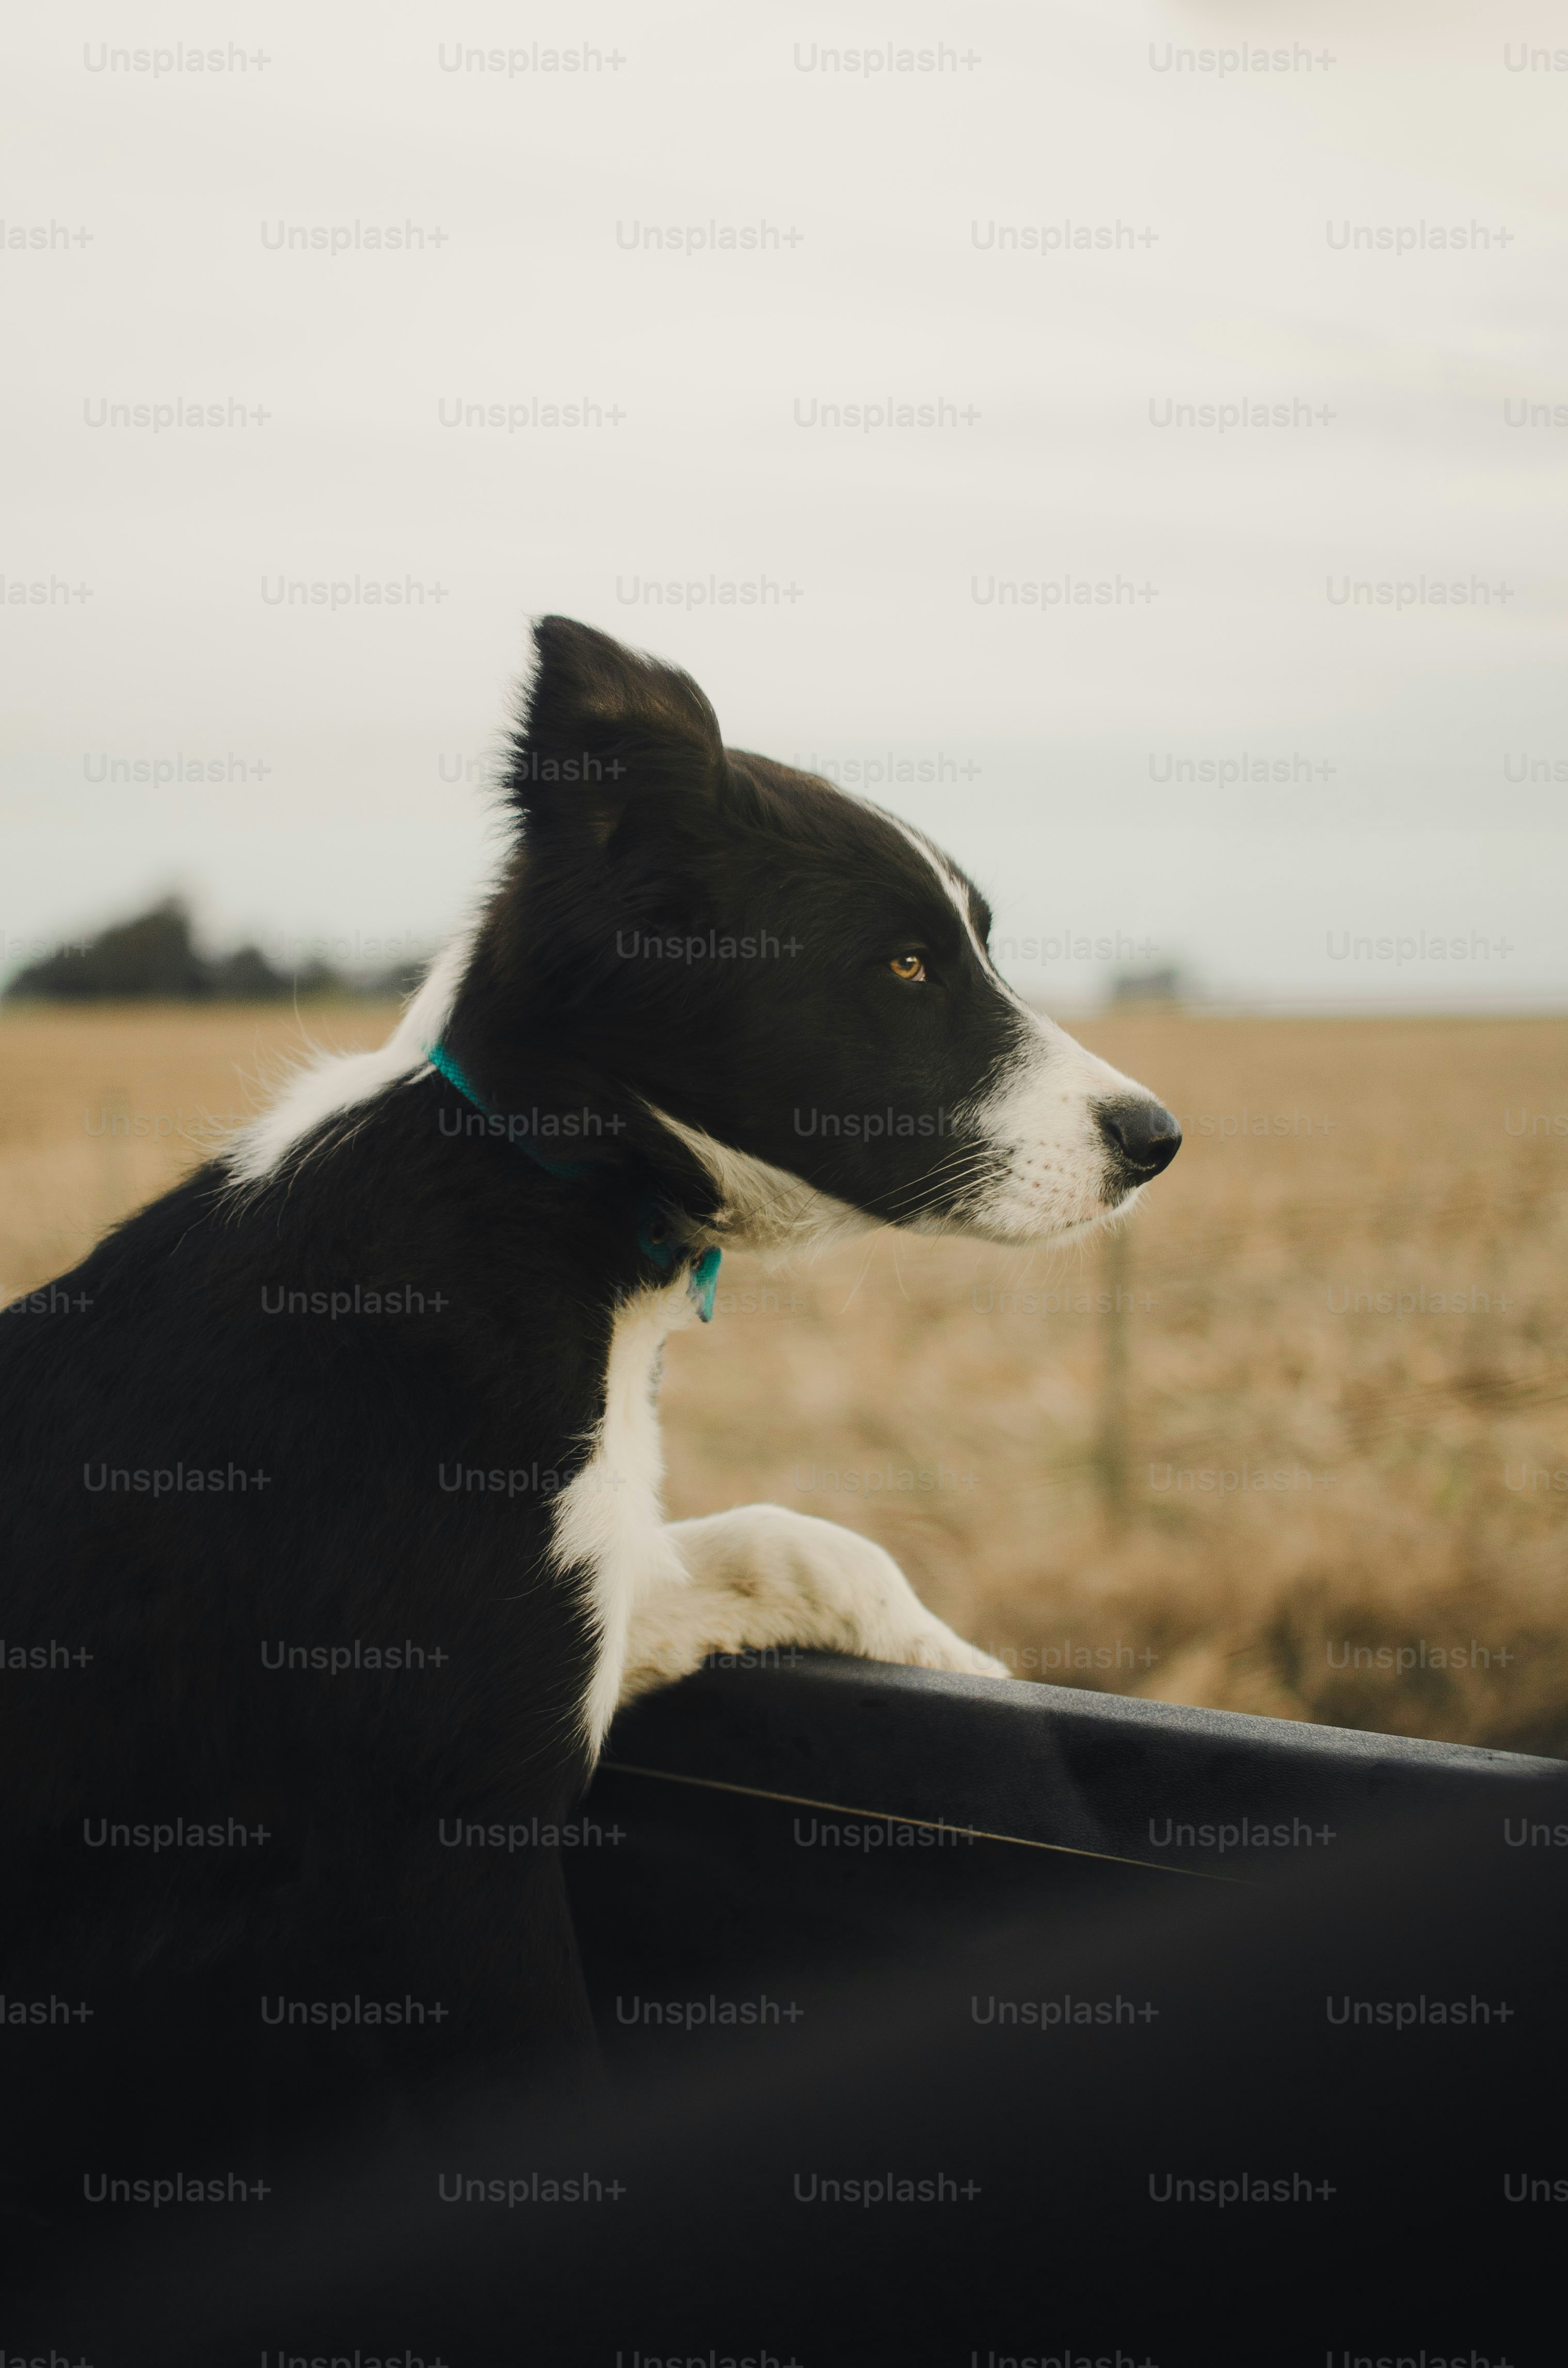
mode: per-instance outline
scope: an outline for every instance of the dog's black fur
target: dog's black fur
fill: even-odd
[[[62,2193],[88,2168],[157,2167],[158,2132],[229,2169],[306,2104],[390,2103],[457,2069],[492,2076],[587,2055],[590,2028],[556,1851],[446,1848],[437,1824],[567,1821],[588,1770],[580,1711],[596,1651],[577,1574],[550,1566],[551,1492],[581,1467],[602,1403],[615,1309],[659,1274],[657,1237],[687,1257],[716,1204],[713,1177],[653,1110],[881,1217],[961,1210],[985,1156],[963,1112],[1008,1057],[1019,1026],[934,865],[889,817],[760,757],[729,753],[695,684],[555,618],[538,628],[538,668],[509,775],[517,840],[457,993],[444,1042],[483,1103],[513,1123],[497,1133],[430,1067],[323,1125],[256,1183],[211,1164],[113,1232],[37,1311],[0,1324],[5,1555],[2,1633],[13,1646],[58,1642],[87,1661],[8,1674],[1,1747],[6,1997],[86,2003],[91,2021],[7,2035],[13,2080],[58,2131]],[[441,2022],[330,2038],[263,2027],[260,1997],[340,1998],[441,2001]],[[263,1644],[326,1645],[439,1647],[439,1668],[339,1677],[262,1668]],[[404,1317],[266,1315],[263,1294],[352,1288],[423,1293],[426,1313]],[[184,1821],[267,1835],[222,1850],[89,1847],[98,1825]],[[245,1485],[155,1495],[86,1481],[180,1466]],[[807,1114],[892,1111],[927,1123],[827,1133]],[[520,1494],[439,1486],[457,1467],[529,1475]],[[645,946],[714,932],[714,951],[684,960]],[[889,964],[914,950],[927,973],[914,989]],[[725,960],[718,941],[752,938],[761,951]]]

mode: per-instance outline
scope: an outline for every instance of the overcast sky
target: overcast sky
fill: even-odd
[[[197,7],[35,9],[6,74],[4,717],[0,968],[179,886],[214,942],[377,956],[432,945],[466,912],[492,857],[483,774],[535,612],[569,612],[686,665],[710,693],[729,740],[858,780],[943,839],[993,895],[1014,974],[1067,1008],[1093,1003],[1115,969],[1178,961],[1210,995],[1264,1006],[1523,1008],[1568,1004],[1564,886],[1564,196],[1568,29],[1551,6],[992,6],[615,5]]]

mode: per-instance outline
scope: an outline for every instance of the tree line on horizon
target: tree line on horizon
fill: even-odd
[[[62,1001],[113,1000],[251,1002],[343,995],[363,996],[406,993],[420,974],[421,964],[410,962],[372,975],[348,974],[317,959],[291,970],[279,969],[253,943],[217,956],[204,952],[196,942],[189,911],[183,899],[170,895],[143,913],[30,963],[17,973],[5,988],[5,999]]]

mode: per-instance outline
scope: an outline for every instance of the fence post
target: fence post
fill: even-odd
[[[1116,1529],[1125,1521],[1129,1508],[1130,1430],[1128,1404],[1129,1360],[1128,1315],[1131,1305],[1131,1230],[1125,1224],[1115,1225],[1107,1235],[1103,1264],[1104,1293],[1109,1304],[1106,1311],[1096,1461],[1102,1500],[1108,1522]]]

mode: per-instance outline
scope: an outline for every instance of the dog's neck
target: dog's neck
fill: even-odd
[[[776,1266],[795,1257],[813,1255],[833,1241],[869,1229],[877,1220],[761,1158],[735,1149],[648,1103],[649,1114],[703,1167],[718,1196],[718,1207],[700,1223],[701,1237],[717,1245],[753,1251]]]
[[[653,1190],[643,1195],[636,1211],[638,1247],[662,1277],[673,1281],[682,1268],[686,1268],[687,1294],[704,1324],[711,1319],[722,1251],[718,1244],[704,1247],[692,1241],[680,1218]],[[567,1182],[583,1181],[595,1175],[595,1162],[587,1159],[561,1159],[547,1153],[528,1123],[519,1131],[508,1126],[507,1142],[551,1178]],[[490,1121],[499,1119],[449,1050],[439,1043],[424,1048],[433,1068],[466,1102]]]

